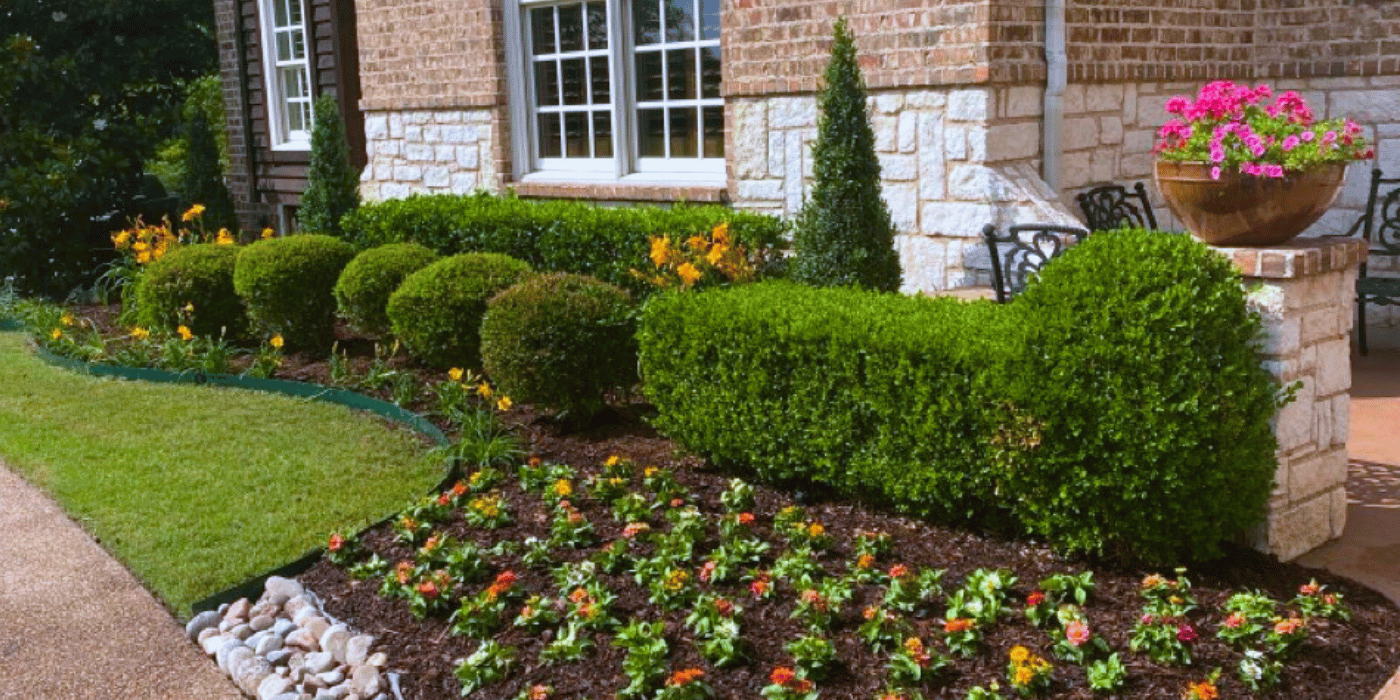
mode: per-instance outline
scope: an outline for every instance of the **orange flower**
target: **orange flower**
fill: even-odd
[[[687,685],[700,679],[705,675],[703,671],[697,668],[691,668],[674,673],[665,683],[669,686],[682,686]]]
[[[676,269],[677,273],[681,278],[686,287],[693,285],[700,280],[703,275],[693,264],[686,262]]]
[[[433,580],[425,580],[416,587],[417,592],[430,599],[434,599],[438,597],[441,592]]]
[[[974,620],[967,618],[953,618],[945,622],[944,631],[948,633],[955,633],[968,631],[974,628]]]
[[[544,685],[534,685],[529,688],[527,696],[528,700],[546,700],[553,690],[548,686]]]
[[[332,534],[329,539],[327,549],[331,552],[338,552],[343,548],[345,541],[341,535],[337,534]]]
[[[399,585],[406,585],[411,581],[413,570],[413,563],[409,561],[400,561],[395,568],[395,579]]]
[[[857,559],[856,564],[856,568],[862,570],[868,570],[872,568],[875,560],[874,556],[869,554],[862,554]]]
[[[1208,680],[1203,682],[1189,684],[1182,696],[1190,700],[1216,700],[1218,697],[1218,691],[1215,685]]]
[[[740,514],[738,517],[738,522],[745,527],[753,525],[755,521],[755,516],[751,513],[746,512]]]
[[[901,579],[908,575],[909,571],[906,565],[898,564],[891,567],[888,572],[890,577],[896,579]]]
[[[784,687],[788,687],[796,680],[796,676],[792,669],[787,667],[777,667],[770,673],[770,683]]]

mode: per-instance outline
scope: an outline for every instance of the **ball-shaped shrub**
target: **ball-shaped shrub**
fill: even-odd
[[[336,304],[333,289],[343,269],[355,255],[354,247],[343,241],[326,235],[294,235],[260,241],[247,247],[239,254],[234,279],[235,290],[247,306],[249,316],[257,331],[266,335],[281,334],[290,347],[313,349],[329,347],[333,340]]]
[[[603,407],[604,392],[615,387],[630,387],[636,380],[637,352],[633,303],[626,291],[591,277],[573,274],[554,274],[532,277],[501,292],[491,300],[481,328],[483,367],[500,391],[516,400],[543,405],[574,418],[586,418]]]
[[[469,253],[442,259],[408,276],[390,297],[387,312],[393,334],[400,339],[411,353],[430,364],[441,367],[480,367],[480,326],[489,298],[531,274],[530,265],[505,255],[485,253]]]
[[[1268,423],[1276,408],[1277,384],[1261,366],[1253,343],[1261,322],[1247,307],[1240,277],[1230,262],[1188,236],[1138,230],[1097,233],[1046,266],[1018,300],[1032,319],[1026,351],[1008,369],[1013,408],[1027,421],[1020,434],[1025,461],[1001,473],[1001,487],[1026,525],[1064,548],[1166,563],[1218,555],[1220,543],[1261,521],[1274,478],[1276,442]]]
[[[356,329],[367,333],[382,334],[389,330],[389,321],[386,310],[389,298],[407,276],[425,267],[438,259],[438,255],[426,247],[413,243],[400,243],[380,246],[361,252],[345,267],[336,284],[334,291],[340,316],[344,318]]]
[[[140,323],[145,326],[172,329],[184,323],[195,334],[236,340],[245,337],[247,332],[246,308],[234,288],[234,277],[239,248],[232,245],[200,244],[177,248],[146,266],[138,279],[134,290]]]

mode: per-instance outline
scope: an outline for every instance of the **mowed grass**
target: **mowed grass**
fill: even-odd
[[[443,477],[443,462],[426,457],[426,446],[413,434],[342,407],[241,390],[96,379],[46,365],[27,351],[22,333],[0,332],[0,460],[46,491],[183,619],[193,602],[295,559],[323,542],[331,530],[358,529],[396,511],[434,486]]]

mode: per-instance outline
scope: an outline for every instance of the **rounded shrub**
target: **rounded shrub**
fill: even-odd
[[[1018,300],[1031,318],[1025,353],[1005,372],[1012,404],[1027,422],[1021,457],[1000,473],[1000,492],[1012,498],[1022,522],[1062,548],[1168,563],[1218,555],[1220,543],[1261,521],[1274,478],[1276,442],[1268,423],[1277,406],[1277,385],[1260,363],[1254,343],[1260,320],[1247,307],[1239,275],[1228,260],[1187,236],[1137,230],[1097,233],[1048,265]]]
[[[248,315],[258,331],[267,334],[281,334],[289,346],[301,348],[320,348],[329,346],[333,339],[336,304],[333,289],[343,269],[356,254],[350,244],[330,236],[320,235],[294,235],[261,241],[246,247],[239,255],[234,277],[235,289],[248,308]]]
[[[137,280],[135,296],[140,323],[147,326],[173,329],[182,323],[197,335],[239,339],[246,336],[248,328],[245,305],[235,292],[234,277],[239,248],[231,245],[201,244],[180,247],[148,265]]]
[[[491,300],[481,326],[481,352],[484,369],[501,392],[517,400],[543,405],[575,418],[587,417],[602,409],[604,392],[615,387],[630,387],[636,380],[637,352],[633,301],[625,290],[588,276],[562,273],[531,277],[505,290]]]
[[[438,255],[426,247],[411,242],[381,246],[361,252],[344,268],[334,288],[339,314],[358,330],[381,334],[388,331],[390,323],[386,311],[389,297],[409,275],[425,267],[438,259]]]
[[[531,273],[530,265],[506,255],[483,253],[469,253],[442,259],[408,276],[388,300],[387,313],[393,334],[400,339],[411,353],[430,364],[441,367],[480,367],[480,325],[489,299],[497,293],[523,279]]]

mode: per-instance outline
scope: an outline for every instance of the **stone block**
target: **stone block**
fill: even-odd
[[[476,145],[464,145],[456,147],[455,161],[457,166],[464,169],[475,170],[479,168],[480,162],[480,147]]]
[[[1334,308],[1325,307],[1314,307],[1303,313],[1301,321],[1300,344],[1310,344],[1338,336],[1339,331],[1337,324],[1337,315]]]
[[[405,145],[404,156],[408,161],[419,164],[427,163],[434,159],[434,154],[433,147],[423,143],[411,142]]]
[[[387,138],[388,134],[388,119],[386,115],[382,114],[373,114],[365,117],[365,134],[368,141],[373,142]]]
[[[1022,122],[1018,123],[992,125],[987,131],[987,160],[993,162],[1038,157],[1041,153],[1041,130],[1039,122]]]
[[[905,234],[912,234],[918,231],[919,204],[918,197],[918,186],[912,183],[908,184],[893,184],[887,183],[882,186],[881,195],[889,209],[893,223],[898,233]]]
[[[1131,83],[1126,83],[1124,87],[1122,118],[1124,125],[1137,125],[1138,85]]]
[[[877,153],[891,153],[897,151],[897,132],[898,118],[891,115],[877,115],[871,118],[871,125],[874,137],[874,147]]]
[[[1342,337],[1317,344],[1317,364],[1315,373],[1316,387],[1316,394],[1322,398],[1347,393],[1351,386],[1350,357],[1350,343],[1348,338]]]
[[[1079,114],[1085,112],[1086,97],[1085,93],[1086,87],[1083,83],[1067,84],[1062,96],[1062,106],[1064,114]]]
[[[914,155],[905,155],[880,153],[877,157],[881,168],[881,177],[883,181],[910,181],[917,180],[919,176],[918,157]]]
[[[948,119],[956,121],[984,122],[990,119],[993,113],[992,108],[992,98],[989,90],[982,88],[972,88],[968,89],[958,89],[951,92],[948,97]]]
[[[1086,151],[1075,152],[1062,154],[1060,161],[1060,184],[1063,189],[1077,189],[1088,185],[1093,181],[1091,165],[1091,154]]]
[[[1335,419],[1332,411],[1333,401],[1329,398],[1321,398],[1315,402],[1314,411],[1315,428],[1314,433],[1316,444],[1319,450],[1328,450],[1335,440],[1333,433],[1335,426]]]
[[[403,114],[400,112],[392,112],[387,115],[388,129],[388,136],[391,138],[403,138],[404,134],[404,125]]]
[[[1332,494],[1325,493],[1317,497],[1271,512],[1267,517],[1267,543],[1263,549],[1278,556],[1280,560],[1289,561],[1322,544],[1332,537]]]
[[[400,199],[405,198],[411,195],[413,191],[409,185],[401,182],[390,182],[381,184],[379,191],[379,195],[382,200],[389,199]]]
[[[967,137],[967,128],[959,125],[949,125],[944,127],[944,157],[948,160],[965,160],[969,159]],[[923,153],[921,145],[921,158]]]
[[[448,144],[458,145],[467,143],[473,140],[467,138],[467,127],[460,124],[445,125],[441,130],[442,140]]]
[[[923,112],[918,114],[918,125],[920,185],[920,197],[925,200],[940,200],[945,198],[946,165],[944,159],[944,140],[945,124],[941,114],[934,112]]]
[[[905,93],[903,106],[907,109],[922,110],[942,110],[948,105],[948,95],[942,90],[919,90]]]
[[[443,142],[443,126],[435,124],[433,125],[427,125],[423,126],[422,138],[424,143],[435,144]]]
[[[1295,400],[1281,408],[1271,421],[1278,443],[1278,449],[1286,453],[1313,442],[1315,425],[1313,413],[1316,396],[1313,387],[1313,380],[1309,377],[1302,377],[1302,387],[1296,392]]]
[[[401,182],[417,182],[421,181],[423,174],[423,170],[421,166],[413,165],[402,165],[394,167],[394,180]]]
[[[1331,447],[1344,447],[1349,440],[1350,394],[1340,394],[1332,398],[1331,414],[1333,422],[1331,434]]]
[[[911,153],[916,150],[918,143],[918,113],[913,111],[906,111],[899,115],[897,127],[897,148],[900,153]]]
[[[1004,200],[1003,193],[999,192],[1001,183],[992,169],[984,165],[976,164],[957,164],[952,167],[948,179],[948,190],[950,199],[962,201],[973,201],[984,200],[996,202]]]
[[[1090,170],[1093,182],[1104,182],[1116,180],[1116,165],[1117,149],[1100,147],[1090,151]]]
[[[423,184],[428,187],[437,188],[447,188],[450,184],[450,172],[448,168],[443,166],[433,166],[425,169],[423,173]]]
[[[1095,83],[1086,86],[1085,95],[1085,112],[1121,112],[1124,94],[1123,85],[1119,83]]]
[[[475,191],[478,186],[478,181],[477,174],[472,172],[456,172],[451,175],[450,191],[455,194],[469,194]]]
[[[869,100],[874,111],[881,114],[893,114],[898,112],[904,107],[904,94],[896,92],[886,92],[872,96]]]
[[[994,206],[988,203],[972,202],[926,202],[921,206],[920,227],[925,234],[972,238],[980,236],[981,230],[987,223],[995,221],[996,211]]]
[[[1120,171],[1125,179],[1150,179],[1153,170],[1154,156],[1150,153],[1135,153],[1129,154],[1125,153],[1120,159]],[[1159,225],[1165,228],[1170,228],[1171,215],[1164,205],[1159,202],[1155,207],[1161,211],[1158,215]]]
[[[1329,113],[1335,115],[1345,114],[1356,121],[1364,123],[1381,123],[1394,121],[1395,115],[1400,114],[1400,92],[1393,90],[1339,90],[1329,93],[1327,102]]]
[[[1043,112],[1043,100],[1044,90],[1038,86],[1014,86],[1005,90],[1001,116],[1011,118],[1040,116]]]
[[[1301,460],[1289,463],[1289,498],[1293,503],[1309,499],[1315,495],[1344,485],[1347,477],[1347,458],[1345,450],[1330,450],[1325,452],[1317,453]]]
[[[1176,93],[1159,93],[1147,94],[1139,93],[1136,107],[1137,123],[1145,125],[1162,124],[1171,116],[1165,109],[1165,103]],[[1193,98],[1197,88],[1191,87],[1180,94],[1192,93]]]
[[[967,161],[982,163],[988,161],[988,128],[982,125],[972,125],[965,130],[965,136],[967,147]]]
[[[799,212],[803,204],[803,200],[805,167],[804,160],[805,151],[802,139],[790,134],[785,143],[785,169],[783,184],[785,208],[788,215],[794,215]]]
[[[1344,484],[1330,493],[1331,529],[1331,538],[1341,537],[1345,529],[1348,515],[1348,506],[1346,488]]]
[[[457,156],[457,146],[449,145],[440,145],[434,146],[434,155],[433,162],[443,165],[451,165],[455,164]]]
[[[779,97],[768,100],[767,118],[770,129],[814,127],[816,123],[817,110],[815,98],[811,96],[802,96],[798,97]]]
[[[423,126],[416,124],[405,124],[403,131],[403,138],[410,143],[423,143]]]
[[[781,203],[784,199],[784,180],[770,179],[763,180],[740,180],[736,182],[736,201],[747,204],[749,202]]]
[[[786,154],[785,147],[786,133],[781,131],[775,131],[767,133],[767,172],[770,176],[782,178],[786,170],[785,160]]]
[[[945,241],[916,234],[902,234],[895,237],[895,245],[900,257],[900,263],[903,270],[901,292],[907,294],[919,292],[931,292],[943,289],[947,265],[948,246]]]
[[[1099,117],[1099,123],[1100,143],[1107,145],[1117,145],[1122,143],[1124,135],[1123,123],[1121,117],[1114,115]]]
[[[1125,154],[1141,154],[1146,153],[1150,154],[1156,141],[1156,134],[1154,130],[1131,129],[1123,132],[1122,149]]]
[[[1069,151],[1083,150],[1097,146],[1099,141],[1098,119],[1093,117],[1074,117],[1065,119],[1061,137],[1064,150]]]

